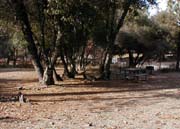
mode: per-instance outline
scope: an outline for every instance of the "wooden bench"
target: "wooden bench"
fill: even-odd
[[[123,73],[118,72],[116,73],[112,73],[111,76],[112,79],[124,79],[125,78]]]
[[[141,73],[139,74],[135,74],[134,77],[136,80],[147,80],[148,78],[147,79],[148,75],[147,73]]]

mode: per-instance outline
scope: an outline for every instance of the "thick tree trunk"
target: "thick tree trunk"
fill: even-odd
[[[36,61],[39,59],[35,58],[33,59],[32,57],[32,63],[35,69],[35,71],[36,71],[38,76],[39,82],[43,84],[44,83],[43,80],[43,75],[44,71],[42,66],[40,62],[41,61]]]
[[[38,16],[38,18],[40,30],[41,33],[40,38],[42,51],[44,58],[45,63],[47,66],[51,63],[50,62],[48,58],[48,53],[46,52],[45,39],[45,17],[44,10],[47,5],[46,5],[47,3],[43,0],[37,0],[36,3],[38,11],[37,10]]]
[[[53,72],[54,68],[52,66],[48,66],[48,68],[47,66],[44,72],[43,79],[44,84],[47,85],[54,85]]]
[[[54,70],[53,68],[54,78],[56,81],[63,81],[63,79],[59,76],[61,75],[58,75],[56,71],[55,66],[58,56],[58,51],[57,47],[55,47],[55,51],[53,56],[52,59],[52,63]]]
[[[40,61],[38,57],[39,57],[38,55],[36,46],[33,38],[33,34],[31,30],[31,28],[28,17],[27,13],[23,0],[11,0],[13,6],[16,12],[16,15],[21,24],[22,29],[24,36],[24,37],[28,44],[27,45],[28,50],[31,58],[32,60],[33,65],[38,75],[39,81],[40,82],[42,83],[43,79],[43,73],[44,71]]]
[[[63,81],[63,80],[59,74],[57,74],[55,67],[53,71],[54,71],[54,79],[57,81]]]

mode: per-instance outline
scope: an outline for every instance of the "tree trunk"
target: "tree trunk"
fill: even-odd
[[[13,47],[13,66],[15,69],[16,65],[17,55],[17,51],[15,47]]]
[[[72,78],[71,75],[71,73],[69,71],[67,62],[65,60],[64,55],[62,51],[62,48],[60,51],[60,56],[64,67],[64,71],[63,76],[65,77]]]
[[[44,72],[43,79],[43,81],[45,85],[54,85],[53,72],[54,68],[51,66],[47,66]]]
[[[179,71],[179,66],[180,62],[179,64],[180,60],[180,43],[177,43],[177,53],[176,66],[176,71]]]
[[[13,61],[13,66],[15,69],[16,65],[16,58],[14,58]]]
[[[76,64],[75,59],[71,57],[70,60],[71,66],[72,66],[70,70],[70,74],[71,72],[74,77],[76,76],[74,75],[78,73],[76,70]]]
[[[107,40],[108,44],[109,42],[108,51],[108,60],[105,66],[105,79],[110,79],[110,65],[112,60],[113,54],[112,52],[113,50],[117,35],[118,35],[120,29],[123,25],[125,18],[129,10],[131,3],[132,5],[132,0],[130,0],[125,4],[123,12],[121,16],[118,20],[118,22],[116,26],[114,22],[115,20],[115,8],[116,10],[115,6],[116,8],[115,2],[111,5],[110,10],[112,10],[112,18],[110,20],[110,34],[106,36],[108,37]]]
[[[6,63],[6,65],[9,65],[10,60],[10,56],[8,55]]]
[[[43,75],[44,71],[42,66],[39,60],[38,62],[36,57],[35,59],[32,59],[32,63],[34,68],[35,68],[35,72],[36,71],[38,76],[39,82],[43,84],[44,83],[43,80]]]
[[[58,75],[56,71],[55,66],[58,56],[58,50],[56,46],[55,45],[55,50],[54,54],[52,58],[52,65],[54,69],[53,68],[54,78],[56,81],[63,81],[63,79],[59,76],[61,75]]]
[[[16,15],[21,24],[22,29],[24,36],[24,37],[28,44],[27,45],[28,50],[31,58],[32,59],[32,63],[38,75],[39,81],[40,82],[42,83],[43,79],[43,73],[44,71],[41,63],[38,57],[39,57],[37,51],[37,50],[33,37],[33,33],[32,33],[30,24],[26,9],[23,1],[21,0],[11,0],[13,6],[16,12]]]
[[[133,53],[129,50],[128,49],[129,59],[129,67],[136,67],[136,64],[134,60]]]
[[[104,69],[105,71],[105,63],[107,58],[107,54],[108,54],[106,50],[105,52],[103,52],[102,58],[99,68],[100,77],[102,80],[105,76]]]
[[[63,79],[59,76],[61,75],[57,74],[55,67],[53,71],[54,75],[54,79],[57,81],[63,81]]]
[[[109,51],[108,58],[105,68],[106,72],[105,73],[105,79],[108,79],[109,81],[111,73],[110,68],[110,67],[112,60],[113,55],[111,51],[110,53]]]
[[[82,52],[80,56],[80,69],[83,69],[84,67],[84,58],[85,50],[86,46],[84,45],[82,49]]]

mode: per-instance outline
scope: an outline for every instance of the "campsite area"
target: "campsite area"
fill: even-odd
[[[0,129],[10,129],[14,128],[21,129],[75,129],[115,129],[128,128],[126,129],[137,128],[156,129],[171,128],[176,129],[180,128],[180,109],[179,111],[180,105],[180,84],[180,74],[175,72],[165,73],[156,73],[153,75],[146,81],[135,82],[126,80],[98,81],[85,81],[80,78],[67,80],[56,84],[56,85],[45,87],[40,87],[35,73],[32,69],[0,69],[0,75],[1,79],[0,88],[1,99],[0,106]],[[25,99],[28,99],[23,103],[18,102],[20,101],[7,100],[7,98],[11,99],[13,95],[16,96],[20,91],[23,94]],[[5,102],[2,102],[2,95]]]

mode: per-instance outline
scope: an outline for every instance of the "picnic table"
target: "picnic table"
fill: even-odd
[[[144,69],[138,68],[124,68],[126,69],[122,69],[121,72],[122,73],[124,77],[122,78],[127,79],[142,80],[147,80],[147,77],[148,75]]]

